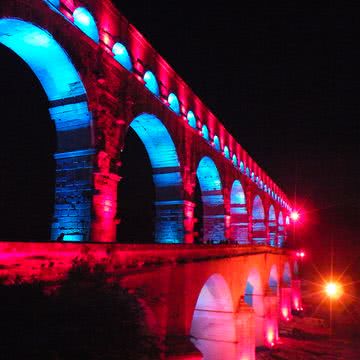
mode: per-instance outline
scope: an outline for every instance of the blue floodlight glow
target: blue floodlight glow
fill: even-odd
[[[224,240],[224,203],[222,191],[222,186],[219,173],[213,160],[205,156],[201,160],[198,166],[197,175],[199,182],[202,195],[202,199],[204,212],[203,217],[204,237],[204,241],[210,241],[216,243]]]
[[[277,225],[276,218],[275,209],[273,205],[271,205],[269,209],[269,217],[268,221],[269,231],[269,240],[270,246],[276,246],[276,237]]]
[[[230,200],[232,204],[246,205],[245,194],[243,188],[239,180],[235,180],[232,187]],[[245,209],[245,214],[246,212],[246,207]]]
[[[225,146],[224,149],[224,156],[228,159],[230,159],[230,154],[228,146]]]
[[[204,124],[202,127],[202,135],[205,140],[209,141],[209,132],[207,126]]]
[[[236,155],[234,154],[232,158],[233,165],[236,166],[238,165],[238,161]]]
[[[255,181],[255,175],[253,171],[251,174],[251,180],[254,181]]]
[[[215,135],[213,140],[214,144],[214,148],[219,151],[221,150],[221,146],[220,141],[217,135]]]
[[[246,168],[246,174],[249,178],[250,176],[250,170],[247,166]]]
[[[284,221],[282,212],[280,210],[278,218],[278,246],[281,247],[282,247],[285,239],[284,228]]]
[[[264,220],[265,218],[264,208],[262,202],[262,201],[259,195],[257,195],[254,200],[253,205],[253,209],[252,214],[253,220]]]
[[[189,111],[187,115],[188,124],[193,128],[196,129],[196,118],[193,112],[194,111]]]
[[[169,108],[177,114],[180,114],[180,105],[179,101],[177,97],[174,93],[170,93],[168,97]]]
[[[129,54],[125,46],[118,42],[116,43],[115,43],[112,49],[112,51],[114,55],[115,60],[119,62],[123,67],[129,71],[133,70],[132,69],[132,62]]]
[[[145,86],[148,90],[154,94],[154,95],[159,96],[159,86],[156,78],[154,74],[150,71],[146,71],[143,78],[145,82]]]
[[[180,171],[180,165],[174,143],[168,131],[162,122],[156,116],[149,114],[141,114],[130,123],[130,127],[134,130],[143,143],[149,156],[153,171],[153,179],[156,190],[156,222],[155,241],[161,243],[179,243],[183,241],[183,218],[182,179]]]
[[[75,9],[73,13],[74,23],[80,30],[97,43],[99,43],[99,34],[97,26],[94,18],[92,15],[86,8],[82,7],[77,7],[79,8]]]
[[[52,226],[52,239],[56,239],[61,232],[65,234],[64,241],[77,239],[84,240],[88,239],[91,211],[91,200],[84,196],[87,190],[91,188],[90,177],[82,179],[80,174],[87,172],[91,174],[92,154],[83,154],[82,149],[91,149],[91,116],[86,99],[86,92],[78,73],[67,54],[48,32],[30,23],[17,19],[0,19],[0,43],[9,48],[27,63],[39,80],[48,98],[50,105],[49,111],[51,118],[55,123],[58,140],[58,153],[54,155],[59,168],[58,173],[62,180],[60,185],[55,188],[56,197],[54,213],[54,222]],[[72,157],[77,165],[73,166],[71,162]],[[75,136],[80,140],[76,142],[72,141]],[[66,173],[60,169],[65,168],[66,161]],[[77,199],[73,203],[71,199]]]

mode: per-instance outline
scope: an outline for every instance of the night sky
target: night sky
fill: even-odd
[[[301,7],[289,1],[285,7],[277,7],[273,4],[262,7],[250,2],[239,3],[236,9],[225,2],[207,3],[193,2],[139,1],[117,1],[120,10],[140,31],[218,117],[240,143],[298,205],[304,221],[297,229],[297,243],[308,250],[310,261],[320,266],[328,266],[329,250],[333,244],[336,262],[340,270],[351,261],[353,278],[360,271],[359,254],[360,209],[359,144],[358,140],[360,133],[358,104],[359,84],[358,80],[359,47],[354,34],[357,19],[349,7],[346,13],[332,7],[330,2],[326,7]],[[46,116],[37,112],[41,107],[31,105],[37,96],[41,103],[46,103],[36,78],[27,77],[25,64],[15,65],[17,57],[0,47],[1,95],[2,118],[1,181],[2,195],[0,212],[17,211],[18,203],[9,198],[27,183],[24,171],[39,172],[46,170],[34,168],[31,160],[38,150],[32,148],[35,143],[51,152],[54,143],[42,135],[52,126],[45,122],[36,131],[31,127],[32,120]],[[30,189],[39,189],[38,193],[24,190],[21,196],[34,199],[43,198],[43,209],[52,205],[45,199],[52,196],[50,189],[46,196],[40,192],[43,179],[33,179],[37,184],[25,185]],[[20,127],[14,120],[14,105],[17,112],[17,118],[24,121],[23,141],[25,148],[18,149],[14,134]],[[9,236],[14,228],[19,233],[24,230],[15,223],[9,225],[10,215],[3,223],[2,238]],[[48,159],[43,159],[49,174],[53,171],[54,164]],[[28,133],[34,137],[34,142],[25,141]],[[26,205],[22,212],[31,211],[31,205]],[[38,237],[47,235],[39,230]],[[16,168],[9,166],[15,163],[20,164]]]

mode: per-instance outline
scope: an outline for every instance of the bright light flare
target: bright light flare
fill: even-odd
[[[325,288],[324,288],[326,295],[330,298],[334,299],[338,299],[342,294],[342,287],[339,283],[333,282],[329,282],[325,284]]]
[[[291,220],[295,222],[297,222],[299,220],[300,216],[300,215],[298,211],[292,211],[290,215]]]

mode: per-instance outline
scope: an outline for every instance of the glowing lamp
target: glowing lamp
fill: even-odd
[[[292,212],[291,212],[290,216],[291,220],[295,222],[299,220],[300,216],[299,212],[298,211],[294,211]]]
[[[303,251],[298,251],[297,253],[296,251],[296,256],[302,259],[303,258],[305,257],[305,252]]]
[[[342,288],[340,284],[335,282],[329,282],[325,284],[325,288],[324,289],[327,296],[332,299],[336,299],[340,297],[342,294]]]

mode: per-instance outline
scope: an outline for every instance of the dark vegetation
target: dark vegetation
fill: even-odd
[[[102,266],[91,267],[86,261],[75,261],[66,278],[54,287],[42,282],[24,283],[20,280],[10,285],[0,284],[0,326],[1,330],[0,353],[0,359],[34,359],[59,360],[76,359],[97,360],[117,359],[142,360],[159,359],[161,346],[159,339],[155,336],[150,334],[145,322],[145,311],[135,296],[110,279]]]

